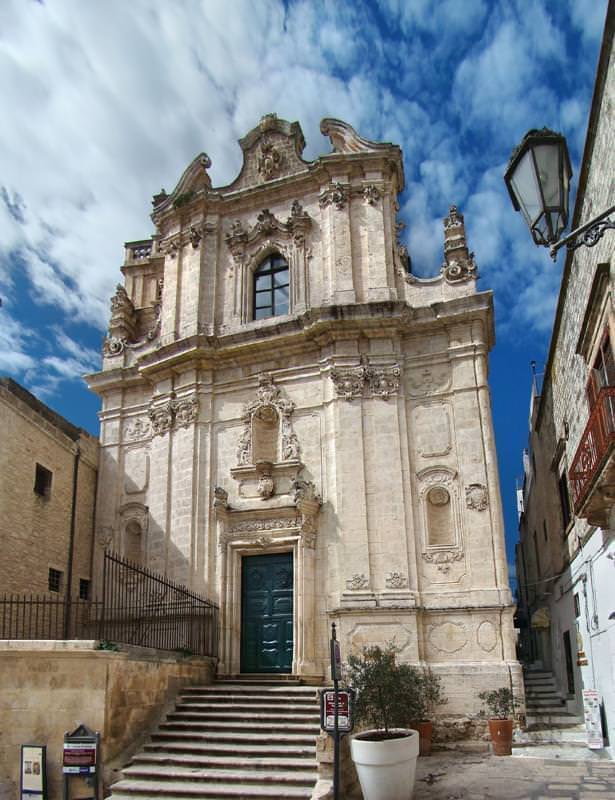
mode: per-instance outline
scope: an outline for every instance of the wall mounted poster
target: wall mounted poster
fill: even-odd
[[[21,800],[47,800],[46,779],[46,746],[30,745],[21,745]]]

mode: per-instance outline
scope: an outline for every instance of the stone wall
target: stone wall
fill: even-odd
[[[117,778],[117,771],[138,748],[182,686],[192,684],[204,685],[212,682],[215,669],[214,660],[203,658],[178,659],[162,652],[135,648],[124,648],[118,652],[95,650],[96,642],[1,641],[0,650],[0,800],[12,800],[18,795],[20,745],[26,743],[47,745],[48,800],[60,800],[62,793],[62,744],[64,734],[82,723],[101,733],[101,754],[105,787]]]
[[[80,580],[90,580],[98,452],[98,441],[84,431],[73,426],[12,381],[3,378],[0,388],[0,471],[2,478],[0,488],[0,535],[3,545],[2,558],[0,562],[0,592],[25,593],[47,593],[50,567],[61,573],[60,593],[65,592],[68,566],[75,457],[79,454],[73,563],[72,594],[78,597]],[[34,490],[37,464],[51,472],[51,486],[44,497]]]

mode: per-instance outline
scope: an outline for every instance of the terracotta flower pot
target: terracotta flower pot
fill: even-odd
[[[433,725],[430,721],[412,721],[410,727],[413,729],[418,731],[420,735],[420,743],[419,756],[431,756]]]
[[[511,755],[512,751],[513,721],[510,719],[488,719],[488,725],[495,755]]]

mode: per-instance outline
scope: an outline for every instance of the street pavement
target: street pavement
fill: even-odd
[[[610,760],[604,751],[589,751],[584,748],[564,748],[535,747],[531,748],[515,748],[512,756],[494,756],[487,753],[434,752],[432,756],[418,759],[413,800],[600,800],[615,800],[615,761]]]

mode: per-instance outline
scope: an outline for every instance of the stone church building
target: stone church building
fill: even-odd
[[[404,661],[431,665],[444,679],[451,714],[476,711],[480,689],[522,683],[515,655],[499,485],[488,383],[488,353],[494,342],[492,295],[476,291],[476,266],[466,244],[463,217],[454,206],[443,223],[444,260],[438,277],[420,280],[411,273],[408,253],[398,240],[397,199],[405,181],[400,147],[367,141],[341,120],[324,119],[320,129],[331,140],[331,152],[312,161],[303,160],[304,140],[300,125],[267,114],[240,142],[244,166],[230,186],[212,187],[208,157],[201,153],[187,168],[174,191],[153,198],[154,237],[125,245],[124,282],[114,295],[102,370],[87,379],[102,401],[100,478],[97,505],[97,561],[106,546],[192,587],[220,604],[220,674],[291,673],[308,678],[328,678],[330,623],[336,621],[344,655],[369,643],[397,642]]]

